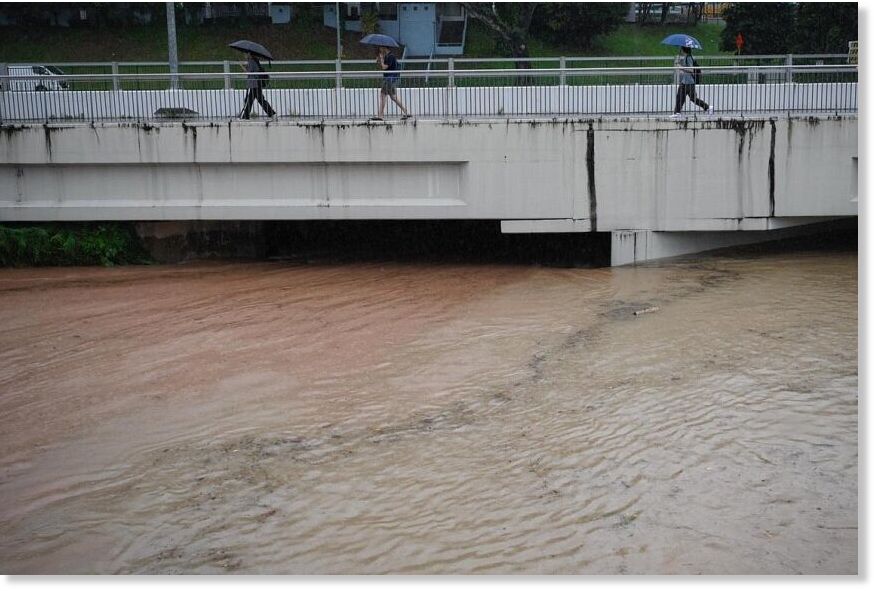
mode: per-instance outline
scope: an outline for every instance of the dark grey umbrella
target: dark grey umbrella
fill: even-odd
[[[239,40],[229,44],[229,47],[236,49],[243,52],[251,53],[269,60],[273,60],[274,59],[271,53],[263,46],[257,43],[247,40]]]
[[[370,45],[398,48],[399,46],[397,42],[390,36],[382,34],[369,34],[361,39],[359,43]]]

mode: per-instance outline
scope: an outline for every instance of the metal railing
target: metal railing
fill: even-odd
[[[564,56],[516,59],[512,58],[457,58],[399,59],[402,69],[430,71],[461,69],[515,69],[519,64],[533,69],[569,67],[574,68],[643,67],[672,66],[674,57],[668,56],[585,57]],[[23,62],[15,64],[0,63],[0,75],[4,75],[9,66],[40,66],[53,68],[62,72],[64,76],[105,74],[114,76],[111,80],[113,88],[119,89],[121,77],[132,74],[169,74],[169,64],[165,62]],[[807,54],[803,55],[775,54],[730,56],[718,55],[696,55],[695,59],[704,67],[723,66],[752,67],[756,66],[839,65],[848,63],[849,54]],[[373,67],[373,60],[276,60],[268,63],[267,67],[270,74],[288,72],[359,71]],[[179,73],[207,73],[222,74],[228,88],[227,77],[239,71],[240,60],[179,61]]]
[[[505,117],[537,117],[664,114],[672,112],[676,90],[674,67],[569,67],[558,68],[403,70],[397,96],[415,116],[425,118]],[[69,121],[195,119],[226,119],[238,116],[246,95],[246,74],[222,71],[218,73],[179,73],[177,88],[168,73],[132,74],[78,74],[63,77],[68,87],[35,91],[33,82],[45,79],[39,75],[0,75],[0,121]],[[857,65],[807,65],[794,63],[788,65],[724,66],[702,66],[703,80],[697,87],[699,98],[715,106],[717,113],[807,112],[847,113],[857,111]],[[272,72],[264,95],[281,117],[323,119],[361,119],[376,114],[382,75],[381,71],[331,71],[307,72]],[[389,102],[388,116],[395,116],[399,111]],[[699,110],[687,104],[686,110]]]

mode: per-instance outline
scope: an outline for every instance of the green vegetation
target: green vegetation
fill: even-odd
[[[677,52],[677,48],[660,44],[661,40],[670,34],[682,32],[690,34],[701,42],[703,49],[695,51],[701,55],[719,55],[732,53],[721,50],[719,41],[723,26],[715,23],[700,23],[695,26],[690,26],[681,24],[637,26],[632,24],[624,24],[611,34],[600,38],[596,41],[597,45],[592,51],[591,55],[606,56],[674,56]]]
[[[745,39],[745,51],[752,54],[785,53],[847,53],[849,42],[859,39],[857,3],[845,2],[757,3],[732,3],[724,13],[726,25],[721,37],[723,48],[734,48],[736,35],[739,31]]]
[[[32,27],[4,27],[0,42],[0,62],[41,62],[54,63],[75,62],[152,61],[164,62],[168,59],[166,25],[162,22],[157,24],[110,27],[96,31],[92,29],[36,26]],[[278,60],[319,59],[336,59],[336,32],[311,19],[300,18],[287,25],[260,24],[224,21],[202,26],[177,24],[177,41],[180,61],[242,60],[241,53],[227,47],[228,43],[243,38],[253,39],[269,48]],[[373,50],[358,43],[359,33],[346,33],[343,37],[344,57],[348,59],[372,58]]]
[[[162,22],[154,25],[111,27],[96,32],[92,29],[49,27],[4,27],[0,42],[0,61],[57,63],[70,62],[149,61],[162,62],[167,60],[166,29]],[[181,61],[241,60],[241,55],[226,45],[240,38],[255,39],[267,46],[279,60],[336,59],[336,33],[309,14],[309,18],[298,18],[288,25],[255,24],[250,22],[223,22],[200,26],[177,24],[179,55]],[[571,43],[561,44],[535,37],[529,39],[530,57],[585,56],[628,56],[673,55],[675,49],[658,43],[668,34],[682,31],[691,33],[703,43],[704,49],[698,53],[709,55],[719,54],[719,37],[723,26],[709,23],[703,23],[690,27],[685,25],[645,26],[622,24],[612,33],[595,37],[592,47],[585,49]],[[507,56],[499,44],[496,34],[474,19],[469,19],[465,57],[490,58]],[[343,35],[344,58],[349,59],[371,59],[373,50],[359,43],[360,34],[351,32]]]
[[[52,223],[36,225],[0,225],[0,266],[25,266],[110,265],[151,262],[131,224],[104,222],[100,223]]]
[[[672,33],[687,32],[697,38],[703,44],[703,49],[696,52],[702,55],[727,55],[731,54],[718,48],[723,25],[711,23],[701,23],[696,26],[676,25],[654,25],[642,27],[632,24],[623,24],[609,34],[596,37],[592,48],[586,50],[570,45],[556,44],[534,38],[530,40],[529,50],[531,57],[555,57],[563,55],[569,57],[674,56],[677,52],[677,48],[659,44],[661,40]],[[492,36],[485,26],[475,21],[470,21],[468,25],[468,34],[464,57],[479,58],[499,57],[496,37]]]

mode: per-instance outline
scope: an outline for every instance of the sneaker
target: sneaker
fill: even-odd
[[[685,117],[680,113],[672,113],[674,114],[670,115],[670,119],[679,120],[677,119],[682,119]]]
[[[709,116],[713,116],[714,114],[714,107],[712,104],[707,110],[707,115]]]
[[[401,116],[402,121],[403,120],[411,119],[412,115],[408,113]]]

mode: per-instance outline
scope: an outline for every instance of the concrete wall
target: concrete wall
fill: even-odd
[[[857,216],[857,118],[851,117],[675,121],[651,119],[613,119],[549,121],[411,121],[395,124],[256,122],[148,125],[125,124],[8,126],[0,129],[0,221],[125,219],[134,220],[389,219],[499,219],[507,232],[650,231],[764,231],[832,216]]]

